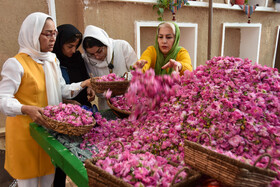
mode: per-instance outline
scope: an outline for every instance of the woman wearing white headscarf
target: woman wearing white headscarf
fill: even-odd
[[[47,154],[37,143],[31,136],[29,130],[29,123],[33,121],[44,126],[45,122],[42,117],[43,107],[50,105],[57,105],[64,98],[70,98],[74,97],[85,87],[91,83],[89,79],[83,82],[75,83],[70,85],[66,85],[61,73],[59,66],[59,62],[56,58],[55,54],[51,53],[54,45],[57,33],[55,24],[50,16],[46,14],[37,12],[28,15],[22,24],[19,34],[18,41],[20,46],[19,53],[14,57],[9,59],[4,63],[1,74],[2,78],[0,82],[0,111],[7,115],[6,124],[6,145],[5,168],[12,177],[17,179],[19,187],[25,186],[32,187],[37,187],[39,182],[41,187],[50,187],[53,181],[54,174],[54,167],[51,162],[50,158]]]
[[[84,61],[85,59],[87,69],[89,74],[98,77],[109,74],[110,73],[114,73],[119,76],[123,76],[125,72],[129,72],[132,65],[138,60],[136,54],[134,50],[128,42],[124,40],[117,40],[110,38],[106,32],[102,29],[92,25],[86,27],[83,38],[83,43],[82,45],[85,52],[83,55]],[[96,95],[98,96],[98,105],[100,110],[103,110],[109,108],[106,103],[106,99],[100,95]]]

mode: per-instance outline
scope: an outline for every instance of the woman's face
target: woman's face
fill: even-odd
[[[68,57],[72,57],[72,55],[76,52],[77,46],[78,45],[80,40],[77,38],[75,42],[69,43],[67,43],[63,44],[62,49],[63,54]]]
[[[49,52],[53,50],[53,49],[57,34],[56,28],[54,23],[51,19],[47,19],[40,35],[39,40],[40,44],[40,48],[41,52]]]
[[[173,30],[169,27],[162,27],[159,29],[158,38],[158,42],[160,51],[162,52],[165,57],[171,49],[175,40],[175,35],[173,34]]]
[[[105,60],[105,59],[107,55],[107,47],[105,46],[97,47],[99,46],[94,46],[91,48],[87,48],[86,51],[89,57],[94,57],[96,59],[101,61]]]

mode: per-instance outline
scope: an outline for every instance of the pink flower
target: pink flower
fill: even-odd
[[[55,106],[48,106],[44,108],[44,114],[48,117],[55,120],[68,123],[73,125],[76,126],[87,125],[92,123],[93,122],[92,113],[81,108],[80,106],[71,104],[67,104],[59,103],[59,105]]]
[[[171,143],[168,141],[163,141],[161,148],[164,149],[165,149],[171,146]]]
[[[109,88],[106,92],[103,93],[105,93],[105,97],[108,99],[112,98],[111,97],[112,92]]]
[[[89,142],[100,150],[100,155],[104,154],[107,147],[112,141],[121,140],[126,151],[144,150],[179,163],[184,159],[184,139],[196,142],[201,132],[206,131],[211,136],[211,144],[208,148],[244,162],[252,164],[260,154],[267,152],[273,156],[271,169],[279,171],[280,139],[280,104],[280,79],[278,71],[268,67],[264,67],[258,64],[252,65],[251,60],[231,57],[215,57],[198,67],[192,72],[186,71],[184,76],[156,76],[153,71],[142,72],[138,71],[132,72],[133,76],[127,93],[121,97],[111,98],[111,102],[118,107],[126,108],[132,112],[128,119],[119,119],[109,121],[96,114],[96,120],[99,126],[95,128],[86,136],[83,144],[84,148]],[[152,165],[161,161],[154,162],[150,157],[144,157],[151,162],[144,162],[142,157],[135,157],[129,163],[131,167],[139,161],[139,168],[146,164],[146,169],[157,173],[146,177],[150,184],[140,181],[145,186],[152,185],[154,181],[158,181],[156,185],[166,186],[170,185],[170,179],[173,174],[171,168],[163,171],[161,167]],[[210,142],[208,136],[202,136],[200,143],[206,145]],[[123,158],[131,159],[130,154],[126,154]],[[128,174],[133,176],[133,168]],[[118,150],[111,151],[115,155]],[[92,150],[94,156],[98,154]],[[280,179],[280,174],[276,180]]]
[[[235,136],[229,139],[229,144],[233,146],[234,147],[238,147],[239,145],[243,140],[243,138],[241,136],[237,135],[235,135]]]
[[[113,167],[108,167],[104,169],[105,171],[112,175],[114,174],[112,168]]]

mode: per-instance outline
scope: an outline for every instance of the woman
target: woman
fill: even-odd
[[[80,45],[82,41],[82,34],[77,28],[70,24],[65,24],[57,27],[58,33],[54,47],[53,51],[56,55],[60,63],[61,72],[64,79],[67,84],[78,82],[85,80],[89,78],[85,65],[84,61],[80,52],[77,50]],[[72,99],[74,100],[68,100],[64,99],[63,101],[66,103],[70,103],[80,105],[85,105],[91,107],[91,103],[87,100],[87,92],[84,88],[77,96]],[[53,186],[56,187],[60,187],[65,186],[65,182],[66,176],[64,172],[60,168],[56,168],[55,172],[55,176]]]
[[[164,22],[158,25],[155,46],[149,46],[143,53],[140,59],[134,64],[133,68],[142,68],[143,72],[151,68],[155,69],[155,75],[167,74],[171,74],[173,70],[179,72],[182,76],[185,70],[192,71],[191,59],[187,50],[179,46],[180,32],[178,25],[174,23],[168,22]]]
[[[114,73],[119,76],[123,76],[125,72],[129,72],[131,67],[137,60],[136,54],[133,49],[127,41],[121,40],[115,40],[109,37],[103,29],[90,25],[85,28],[83,43],[82,45],[85,52],[83,56],[84,60],[85,60],[88,73],[98,77],[109,74],[110,73]],[[99,110],[103,110],[109,108],[104,97],[100,94],[96,96],[98,96],[98,104]]]
[[[70,24],[65,24],[57,27],[58,33],[54,47],[53,51],[57,57],[60,62],[60,66],[62,73],[62,75],[68,85],[69,84],[75,82],[79,82],[85,80],[89,78],[85,65],[84,61],[80,52],[77,50],[80,45],[82,41],[82,34],[77,28]],[[87,100],[87,94],[86,90],[82,90],[77,96],[73,98],[73,102],[68,100],[65,102],[69,102],[80,105],[86,105],[91,107],[91,103]]]
[[[36,187],[39,185],[42,187],[50,187],[53,181],[54,175],[54,167],[49,156],[37,143],[31,136],[29,130],[29,123],[33,121],[44,126],[46,123],[42,116],[43,108],[48,105],[57,105],[64,98],[70,99],[75,96],[84,88],[90,85],[90,80],[66,85],[61,73],[55,54],[51,53],[54,45],[57,33],[55,24],[50,16],[46,14],[37,12],[29,15],[22,24],[19,34],[18,41],[20,46],[19,53],[14,57],[9,59],[4,63],[1,74],[2,78],[0,82],[0,111],[9,117],[6,118],[6,143],[5,168],[11,176],[17,180],[19,187]]]

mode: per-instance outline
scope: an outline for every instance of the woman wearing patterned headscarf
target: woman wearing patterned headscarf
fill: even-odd
[[[155,71],[156,75],[166,74],[170,74],[174,71],[180,72],[181,76],[185,70],[192,71],[191,59],[187,50],[179,46],[180,34],[179,26],[175,23],[168,22],[164,22],[158,25],[155,46],[149,46],[143,53],[140,59],[134,64],[134,68],[141,68],[144,72],[152,67]]]
[[[49,156],[30,135],[29,124],[33,121],[44,126],[46,123],[42,116],[43,108],[48,105],[57,105],[64,98],[70,99],[78,94],[82,89],[90,84],[90,80],[72,84],[67,86],[61,74],[58,61],[55,54],[51,53],[55,42],[57,33],[55,23],[49,15],[39,12],[30,14],[23,22],[19,34],[18,41],[20,46],[19,53],[14,57],[10,58],[4,63],[1,74],[2,78],[0,82],[0,111],[9,117],[6,118],[6,143],[5,168],[11,176],[17,180],[19,187],[49,187],[52,185],[54,174],[54,167]]]

